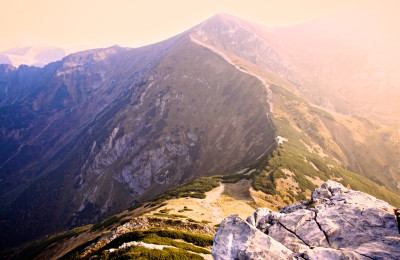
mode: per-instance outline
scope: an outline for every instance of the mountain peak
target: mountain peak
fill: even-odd
[[[223,13],[218,13],[211,17],[203,23],[215,23],[235,25],[239,26],[246,29],[247,30],[257,30],[255,31],[264,30],[271,31],[271,28],[264,25],[258,24],[258,23],[243,19],[239,17],[226,13],[221,12]]]
[[[212,16],[209,20],[213,19],[228,20],[236,20],[241,19],[233,15],[227,13],[221,12],[222,13],[218,13]]]
[[[230,14],[224,13],[218,13],[216,14],[204,22],[202,23],[205,24],[228,24],[233,25],[233,24],[237,25],[241,25],[251,23],[238,17],[234,16]]]

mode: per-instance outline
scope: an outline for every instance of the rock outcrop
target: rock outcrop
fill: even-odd
[[[224,220],[214,238],[212,253],[215,259],[400,259],[400,238],[396,219],[393,213],[395,209],[387,203],[364,193],[347,189],[342,185],[333,181],[328,181],[312,192],[311,201],[299,202],[283,208],[278,213],[265,208],[258,209],[245,221],[236,215],[231,215]]]

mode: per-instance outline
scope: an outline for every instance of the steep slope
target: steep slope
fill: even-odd
[[[289,176],[295,174],[298,178],[293,182],[309,183],[302,187],[303,193],[305,188],[310,192],[314,185],[318,185],[327,178],[336,178],[327,173],[336,167],[336,171],[343,172],[343,170],[356,172],[364,176],[397,194],[399,190],[399,180],[398,161],[400,157],[399,132],[397,128],[379,124],[361,117],[347,116],[329,112],[312,104],[295,92],[291,83],[272,77],[255,66],[237,59],[236,64],[251,74],[256,73],[269,87],[271,91],[270,98],[270,103],[273,108],[272,119],[277,129],[278,140],[280,144],[276,152],[272,154],[273,158],[266,170],[272,179],[270,172],[279,169],[284,169]],[[367,192],[369,184],[362,189],[361,186],[371,182],[354,176],[347,180],[352,182],[351,187]],[[296,186],[290,185],[290,181],[286,184],[281,184],[279,189],[290,190],[297,190]],[[295,171],[299,174],[304,174],[310,178],[315,174],[318,178],[310,182],[306,178],[301,181]],[[303,198],[309,194],[304,193]],[[390,201],[395,205],[394,199]],[[279,170],[276,175],[281,175]],[[278,204],[282,204],[282,200]]]
[[[4,113],[3,127],[5,134],[15,132],[15,141],[11,143],[6,135],[3,139],[11,151],[4,154],[2,169],[3,208],[1,229],[10,235],[2,238],[2,244],[15,243],[66,228],[92,223],[179,184],[200,176],[206,176],[229,172],[236,168],[253,161],[271,149],[275,142],[275,129],[269,117],[269,106],[267,102],[267,90],[259,80],[239,70],[215,53],[192,41],[184,35],[158,45],[136,50],[124,49],[117,47],[80,53],[69,56],[59,64],[51,64],[43,70],[59,65],[47,86],[24,98],[17,96],[14,104],[2,106],[3,111],[16,109],[16,113]],[[24,120],[31,119],[22,126],[8,123],[13,120]],[[44,159],[36,161],[37,156],[42,155]],[[32,127],[33,122],[37,122],[38,127]],[[15,118],[18,112],[23,118]]]
[[[0,66],[1,144],[5,148],[0,155],[1,223],[1,243],[4,247],[70,228],[96,222],[139,202],[149,199],[169,189],[198,177],[232,173],[236,169],[246,167],[234,180],[247,179],[240,182],[243,187],[225,185],[226,194],[214,191],[215,198],[207,202],[193,202],[193,218],[209,210],[201,220],[216,223],[236,207],[241,207],[246,214],[255,207],[266,205],[275,209],[306,198],[316,186],[329,179],[334,179],[351,188],[367,192],[394,205],[398,204],[400,175],[398,163],[400,157],[399,132],[397,128],[381,125],[366,119],[331,113],[311,103],[307,97],[316,102],[307,91],[315,86],[323,86],[323,80],[295,59],[286,45],[277,44],[276,33],[265,28],[225,15],[218,15],[180,35],[161,43],[136,49],[114,47],[73,54],[42,69],[23,66],[18,69],[8,66]],[[162,200],[175,198],[163,209],[177,215],[176,205],[184,202],[176,190],[165,197],[156,198],[158,207]],[[218,187],[221,177],[208,179],[211,189]],[[198,186],[188,186],[194,189],[187,192],[191,195],[202,197]]]
[[[315,38],[326,24],[330,25],[339,18],[335,17],[322,22],[318,21],[292,28],[279,28],[274,30],[250,23],[229,15],[221,14],[215,16],[194,29],[191,36],[198,41],[224,56],[242,70],[257,77],[268,85],[272,84],[279,86],[274,88],[280,97],[271,102],[276,104],[277,110],[273,112],[280,117],[284,115],[299,131],[304,132],[323,148],[325,153],[329,154],[354,171],[363,175],[397,193],[399,189],[400,172],[398,166],[400,157],[399,142],[399,130],[397,126],[388,126],[362,118],[358,115],[372,115],[381,122],[388,122],[386,114],[395,119],[396,105],[389,100],[396,99],[397,92],[396,88],[389,87],[396,83],[396,73],[389,79],[392,83],[388,84],[383,90],[370,88],[366,91],[364,82],[368,81],[371,86],[382,86],[381,82],[367,80],[377,73],[376,67],[362,66],[355,71],[347,68],[355,64],[346,61],[340,62],[330,62],[332,57],[346,57],[353,62],[357,62],[359,52],[354,52],[354,56],[348,56],[349,45],[354,46],[354,42],[335,38],[334,36],[326,37],[319,41],[320,46],[313,46],[317,43],[307,44],[311,37]],[[346,108],[343,104],[343,100],[348,100],[354,107],[350,116],[343,116],[335,113],[335,120],[330,120],[332,112],[322,110],[317,106],[310,104],[319,104],[347,114]],[[343,96],[336,90],[340,83],[347,80],[346,85],[353,85]],[[326,56],[319,59],[308,59],[314,56],[313,51],[324,53],[326,49],[339,51],[334,54],[327,52]],[[358,103],[363,103],[376,112],[369,113]],[[372,99],[383,95],[389,98],[384,102]],[[328,97],[337,108],[331,106],[323,102]],[[329,71],[329,78],[325,73],[310,67],[316,67]],[[389,61],[384,67],[392,69],[396,67]],[[375,56],[377,51],[370,51],[360,48],[370,55]],[[368,97],[356,94],[357,91],[368,93]],[[359,72],[364,70],[368,72],[368,76],[362,76]],[[293,42],[302,41],[302,45],[296,46]],[[303,31],[307,32],[306,37],[300,36]],[[335,42],[340,40],[344,40],[339,45]],[[286,91],[281,91],[279,87],[283,87]],[[379,117],[380,112],[386,115]],[[356,85],[354,78],[359,80]],[[350,97],[358,100],[351,101]]]
[[[385,28],[391,25],[386,23],[397,21],[397,17],[388,16],[384,19],[374,13],[356,12],[358,19],[354,19],[355,13],[349,12],[342,14],[334,15],[295,26],[287,27],[269,28],[242,20],[226,14],[218,14],[195,29],[192,35],[199,40],[223,50],[228,51],[259,66],[265,70],[275,73],[295,85],[298,90],[313,103],[343,114],[356,115],[367,117],[384,124],[399,125],[400,111],[398,106],[400,78],[398,71],[400,53],[397,47],[399,40],[398,34],[389,32]]]
[[[290,55],[291,51],[276,43],[280,42],[280,38],[275,35],[275,29],[248,22],[236,17],[225,14],[218,14],[193,29],[192,37],[205,44],[212,46],[217,49],[256,65],[265,72],[268,72],[281,79],[293,83],[296,88],[301,89],[306,85],[314,86],[318,82],[318,78],[314,77],[303,68],[295,63]]]
[[[274,123],[278,129],[277,134],[286,139],[282,146],[287,147],[294,152],[316,165],[322,161],[326,164],[334,165],[338,163],[348,170],[359,173],[398,194],[399,187],[398,160],[400,155],[399,144],[399,134],[396,129],[378,124],[359,117],[351,117],[332,114],[312,105],[281,87],[272,84],[274,108]],[[317,171],[327,171],[326,166],[322,169],[317,166]],[[314,166],[307,171],[315,171]],[[283,162],[289,158],[282,157]]]
[[[145,48],[134,50],[129,50],[117,47],[107,49],[82,52],[67,57],[61,62],[53,63],[42,69],[27,67],[21,67],[17,70],[13,69],[4,70],[2,77],[4,81],[1,87],[2,96],[1,117],[1,125],[2,133],[0,139],[3,147],[0,159],[0,174],[2,181],[0,185],[2,192],[2,203],[9,203],[11,199],[16,197],[19,189],[42,173],[63,146],[75,138],[85,126],[127,88],[134,84],[139,84],[139,74],[155,64],[167,47],[160,44],[156,51],[152,48]],[[130,81],[126,81],[126,77],[130,77]]]

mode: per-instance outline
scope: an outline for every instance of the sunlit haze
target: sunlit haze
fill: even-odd
[[[160,41],[184,31],[217,13],[223,12],[240,17],[244,19],[269,26],[290,25],[297,24],[320,17],[348,10],[363,9],[377,10],[377,6],[382,7],[383,12],[394,12],[400,10],[400,1],[332,0],[298,0],[269,1],[262,0],[234,1],[215,0],[203,1],[153,1],[119,0],[110,1],[102,0],[60,0],[56,1],[48,0],[0,0],[0,20],[1,26],[0,51],[11,47],[33,45],[59,46],[71,51],[88,48],[105,47],[116,44],[126,46],[136,47]]]

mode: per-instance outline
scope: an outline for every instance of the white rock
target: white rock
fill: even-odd
[[[288,249],[283,245],[267,235],[266,235],[242,219],[237,215],[232,215],[224,219],[218,231],[214,237],[214,242],[212,250],[212,254],[215,260],[246,259],[287,259],[291,257],[293,252]]]
[[[322,248],[318,247],[305,251],[302,256],[304,259],[321,260],[336,260],[340,259],[357,260],[363,260],[370,259],[370,258],[357,254],[357,253],[346,250],[342,250],[327,248]]]
[[[287,214],[296,211],[300,209],[307,209],[310,202],[308,201],[301,201],[284,207],[278,212],[282,213],[286,213]]]
[[[213,256],[217,259],[280,259],[272,255],[280,251],[279,257],[306,259],[400,259],[400,238],[396,220],[391,206],[387,203],[362,192],[350,190],[338,183],[331,181],[327,181],[319,188],[312,192],[312,202],[321,203],[312,208],[309,202],[300,202],[284,208],[278,213],[265,208],[260,208],[247,218],[247,223],[234,214],[224,220],[215,237],[213,249]]]

